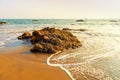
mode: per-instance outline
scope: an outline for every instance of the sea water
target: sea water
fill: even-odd
[[[55,27],[60,28],[64,26],[67,26],[73,23],[75,23],[75,20],[72,19],[68,20],[70,19],[65,20],[67,19],[36,19],[38,20],[30,19],[0,19],[0,21],[4,21],[8,23],[4,25],[0,25],[0,48],[7,47],[14,47],[20,45],[21,45],[22,42],[18,41],[17,37],[23,33],[27,31],[31,32],[38,29],[42,29],[44,27],[49,27],[47,26],[51,27]]]
[[[55,54],[48,58],[47,63],[52,66],[59,66],[64,70],[65,70],[68,75],[69,75],[71,79],[78,80],[120,80],[120,55],[120,20],[97,20],[85,19],[85,21],[81,22],[76,22],[76,20],[74,19],[40,19],[36,20],[28,19],[1,19],[0,21],[4,21],[8,22],[8,24],[2,25],[0,27],[0,49],[2,49],[4,47],[12,47],[19,46],[23,44],[23,42],[18,40],[17,37],[18,36],[22,34],[24,32],[29,31],[31,32],[35,30],[36,29],[41,29],[48,26],[51,27],[55,27],[60,29],[64,28],[68,28],[72,29],[71,32],[81,41],[82,45],[82,47],[72,50],[65,51],[59,54]],[[81,31],[78,29],[86,29],[86,31]]]

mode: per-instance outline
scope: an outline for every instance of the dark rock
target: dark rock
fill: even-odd
[[[53,48],[52,44],[46,44],[46,42],[43,46],[43,44],[38,44],[40,43],[36,44],[35,45],[31,50],[32,52],[36,52],[49,53],[54,53],[58,51],[54,49],[56,48]]]
[[[72,29],[66,28],[61,29],[64,30],[70,30]]]
[[[68,30],[75,31],[82,31],[80,32],[88,31],[88,29],[70,29]]]
[[[79,29],[79,31],[84,31],[82,32],[89,30],[87,29]]]
[[[117,22],[117,20],[111,20],[108,22]]]
[[[7,22],[0,22],[0,26],[1,25],[7,24]]]
[[[31,33],[27,32],[25,32],[25,33],[18,37],[18,39],[27,39],[32,37]]]
[[[20,39],[26,39],[31,38],[31,42],[34,46],[31,50],[32,52],[36,52],[49,53],[54,53],[58,51],[62,51],[66,49],[71,49],[69,48],[73,49],[77,48],[81,46],[82,46],[81,42],[71,33],[67,30],[61,30],[53,28],[46,27],[48,28],[45,28],[41,30],[35,30],[32,34],[32,35],[28,32],[27,32],[17,38]]]
[[[81,20],[76,20],[76,22],[86,22],[84,20],[80,19]]]
[[[35,19],[33,20],[31,20],[36,22],[40,20]]]

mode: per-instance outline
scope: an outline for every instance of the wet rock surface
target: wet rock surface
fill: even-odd
[[[81,42],[71,33],[69,31],[62,29],[63,30],[52,28],[46,27],[48,28],[45,28],[41,30],[36,30],[31,33],[33,34],[31,34],[28,32],[23,33],[22,35],[17,38],[21,40],[24,39],[30,39],[30,41],[34,46],[31,50],[32,52],[36,52],[49,53],[54,53],[58,51],[62,51],[68,49],[74,49],[79,47],[82,46]]]

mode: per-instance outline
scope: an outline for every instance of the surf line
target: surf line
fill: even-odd
[[[70,72],[61,65],[59,64],[54,64],[50,63],[50,59],[55,55],[60,53],[62,51],[60,51],[56,52],[56,53],[51,55],[51,56],[47,58],[47,64],[50,66],[58,66],[67,73],[68,76],[73,80],[75,80],[72,76]]]

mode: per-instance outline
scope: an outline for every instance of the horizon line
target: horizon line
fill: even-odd
[[[102,19],[106,20],[107,19],[120,19],[120,18],[0,18],[1,19],[84,19],[82,20],[91,19],[100,19],[98,20]]]

